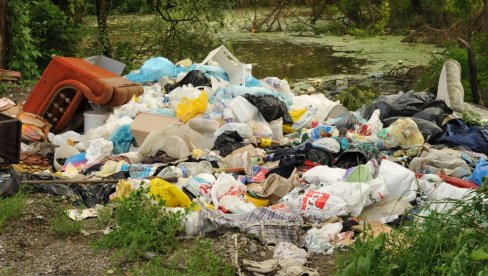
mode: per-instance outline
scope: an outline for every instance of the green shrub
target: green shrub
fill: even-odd
[[[165,254],[176,248],[177,242],[175,238],[177,234],[181,229],[181,223],[182,213],[175,213],[163,210],[164,202],[157,204],[153,203],[147,196],[145,190],[141,188],[132,192],[131,196],[123,200],[117,201],[115,205],[115,220],[116,226],[110,234],[105,235],[93,245],[97,248],[110,248],[119,249],[124,257],[130,260],[135,260],[142,254],[149,251],[161,254]]]
[[[172,255],[163,258],[159,257],[146,263],[140,267],[134,267],[134,274],[151,275],[229,275],[233,275],[233,267],[225,263],[214,250],[213,243],[210,239],[194,240],[191,247],[180,246]]]
[[[26,196],[22,193],[18,193],[18,194],[12,197],[4,198],[0,198],[0,231],[1,231],[5,223],[20,217],[22,215],[26,200]]]
[[[344,106],[349,110],[354,111],[371,102],[378,97],[379,93],[368,87],[364,86],[353,86],[341,91],[336,97],[336,100],[339,100],[343,106]]]
[[[8,42],[6,54],[6,61],[8,69],[21,71],[24,79],[35,79],[39,76],[38,67],[35,60],[42,55],[37,48],[37,42],[32,35],[32,31],[29,24],[30,20],[30,9],[28,1],[22,0],[12,0],[7,2],[7,18]]]
[[[415,215],[415,221],[410,224],[405,224],[388,235],[382,234],[375,238],[365,236],[357,241],[345,252],[339,254],[337,262],[337,275],[488,275],[488,236],[486,229],[488,217],[486,180],[484,185],[477,190],[472,192],[473,199],[448,200],[444,202],[452,204],[452,208],[441,213],[429,210],[425,216]]]
[[[55,211],[53,216],[51,219],[50,233],[54,236],[59,238],[63,238],[80,235],[82,229],[82,225],[81,221],[77,221],[71,220],[61,209]]]
[[[31,33],[36,42],[36,48],[42,54],[36,59],[37,63],[40,68],[45,68],[50,61],[52,55],[68,56],[72,56],[76,54],[78,44],[81,38],[81,32],[67,17],[60,9],[49,0],[39,0],[37,1],[32,1],[30,5],[30,25]]]

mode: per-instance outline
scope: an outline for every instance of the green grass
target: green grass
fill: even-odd
[[[442,213],[432,211],[425,216],[415,215],[413,223],[406,223],[387,236],[383,234],[375,238],[365,237],[359,240],[347,251],[339,254],[337,261],[337,275],[488,275],[488,237],[487,226],[488,218],[487,191],[486,180],[484,186],[473,192],[473,199],[447,200],[454,207]]]
[[[227,264],[213,251],[214,249],[212,240],[208,239],[200,239],[194,241],[190,247],[179,246],[174,253],[164,257],[159,257],[143,264],[132,268],[132,273],[135,275],[233,275],[233,267]]]
[[[132,192],[131,197],[115,202],[115,214],[114,219],[117,226],[109,234],[102,236],[102,238],[94,243],[95,248],[117,249],[123,259],[132,260],[137,260],[140,256],[146,252],[154,252],[158,254],[165,254],[175,249],[177,245],[176,236],[181,229],[181,222],[182,214],[162,210],[163,202],[155,204],[148,198],[144,189],[139,189]]]
[[[26,200],[26,196],[22,193],[18,193],[18,194],[12,197],[4,198],[0,198],[0,232],[7,222],[18,218],[22,215]]]
[[[50,232],[54,236],[58,238],[65,238],[73,236],[76,236],[80,234],[82,229],[82,225],[81,221],[76,221],[72,220],[63,212],[57,212],[51,220]]]

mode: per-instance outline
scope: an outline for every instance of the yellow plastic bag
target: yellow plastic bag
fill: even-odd
[[[261,199],[255,198],[251,196],[246,193],[245,196],[246,199],[254,205],[259,208],[260,207],[267,207],[271,204],[270,203],[268,199]]]
[[[206,92],[202,92],[200,96],[195,99],[191,99],[184,97],[176,107],[175,110],[177,118],[184,123],[196,116],[198,114],[204,113],[207,107],[208,103],[208,96]]]
[[[191,206],[192,203],[189,197],[175,185],[168,182],[159,178],[155,178],[150,181],[149,195],[154,196],[157,201],[164,200],[165,206],[170,207],[183,207],[187,208]]]
[[[113,199],[123,199],[129,197],[129,196],[133,189],[131,183],[125,180],[121,180],[117,183],[116,187],[116,191],[114,197],[113,195]]]
[[[306,108],[302,108],[300,109],[290,110],[289,113],[293,121],[293,122],[297,122],[306,112],[307,110]],[[297,131],[291,127],[293,126],[290,124],[283,124],[283,132],[286,133],[292,133]]]
[[[424,139],[416,123],[412,119],[408,118],[402,118],[404,119],[399,119],[392,124],[387,128],[393,139],[397,141],[400,145],[404,146],[424,144]]]

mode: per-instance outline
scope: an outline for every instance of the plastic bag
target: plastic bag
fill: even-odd
[[[392,124],[386,129],[383,129],[377,136],[385,141],[385,146],[388,148],[396,147],[397,145],[406,146],[419,145],[424,143],[425,141],[422,134],[418,128],[417,124],[413,120],[409,118],[402,118],[404,119],[399,119]]]
[[[343,227],[341,221],[336,223],[331,223],[327,224],[320,228],[312,228],[305,234],[304,238],[305,246],[309,252],[320,253],[325,252],[329,250],[333,247],[332,243],[334,240],[335,235],[340,233]]]
[[[219,201],[219,207],[230,212],[234,214],[244,214],[250,212],[255,209],[256,209],[256,206],[250,202],[244,202],[241,197],[239,197],[231,195],[224,195]]]
[[[194,86],[194,87],[203,86],[209,86],[211,85],[210,81],[211,80],[206,77],[204,73],[198,70],[191,70],[177,83],[173,85],[165,85],[165,90],[169,92],[176,88],[177,87],[181,87],[181,86],[190,84]]]
[[[239,197],[239,196],[243,197],[246,192],[246,186],[232,177],[230,174],[221,173],[216,182],[212,185],[211,194],[212,201],[215,208],[219,208],[219,202],[222,197],[226,195],[230,195]]]
[[[476,165],[475,169],[473,171],[472,175],[466,179],[474,182],[478,185],[481,185],[482,183],[483,178],[488,176],[488,161],[483,158],[481,158]]]
[[[305,108],[300,108],[292,110],[290,108],[289,113],[293,121],[294,122],[295,122],[299,121],[302,116],[307,112],[307,109]],[[283,124],[283,132],[286,133],[292,133],[297,131],[297,130],[292,128],[292,124]]]
[[[212,165],[210,162],[206,161],[201,161],[199,162],[182,162],[177,165],[177,168],[181,169],[183,178],[187,178],[202,173],[212,173],[213,171]]]
[[[242,96],[252,104],[257,107],[259,111],[263,116],[268,123],[279,118],[283,118],[283,122],[288,123],[294,123],[288,112],[288,109],[285,103],[277,98],[271,95],[256,96],[250,94],[246,94]]]
[[[333,153],[337,153],[339,152],[341,148],[340,144],[336,139],[329,137],[327,138],[322,138],[317,140],[312,143],[313,147],[324,149],[328,151]]]
[[[176,115],[184,124],[189,120],[194,117],[198,114],[204,113],[207,107],[208,103],[208,97],[206,93],[202,92],[200,96],[195,99],[183,98],[180,102],[175,109]]]
[[[154,196],[157,201],[163,200],[166,207],[183,207],[187,208],[191,206],[192,203],[189,197],[175,185],[168,182],[162,179],[155,178],[150,181],[149,195]]]
[[[144,62],[139,72],[135,73],[131,73],[126,76],[130,81],[135,82],[140,82],[157,81],[161,78],[166,76],[169,77],[174,78],[177,76],[177,72],[175,66],[172,62],[167,59],[163,57],[155,57],[157,58],[152,58]]]
[[[383,178],[389,194],[384,199],[398,199],[403,197],[405,200],[410,202],[416,198],[417,184],[415,173],[404,167],[391,161],[387,160],[382,160],[379,170],[378,176]]]
[[[109,140],[112,141],[114,147],[112,153],[117,154],[125,153],[129,150],[130,146],[134,139],[133,135],[130,129],[130,125],[124,125],[120,127],[110,136]]]
[[[185,98],[191,99],[195,99],[199,97],[204,92],[194,87],[191,85],[187,85],[189,86],[184,86],[176,88],[168,94],[166,94],[164,99],[165,101],[169,101],[169,107],[171,107],[175,108],[180,102],[182,100]]]
[[[113,149],[113,143],[102,138],[98,138],[98,139],[93,140],[89,147],[86,151],[86,156],[85,156],[88,161],[89,165],[97,161],[99,161],[108,156],[110,156]]]
[[[238,121],[242,123],[247,123],[250,127],[253,133],[253,135],[259,138],[272,138],[273,134],[272,129],[255,106],[250,103],[243,97],[239,96],[231,101],[229,105],[234,113]]]
[[[255,138],[249,125],[242,123],[229,123],[225,124],[217,130],[214,134],[214,141],[215,143],[215,139],[225,132],[228,131],[237,131],[239,135],[240,136],[244,139],[248,140],[252,143],[256,143],[256,138]]]
[[[311,121],[322,121],[327,118],[330,112],[335,106],[340,105],[339,101],[335,102],[328,99],[322,94],[316,94],[312,95],[307,95],[295,96],[293,99],[293,105],[289,108],[293,110],[300,108],[304,108],[309,109],[310,106],[317,109],[317,111],[313,117]]]
[[[79,141],[81,136],[79,133],[72,131],[68,131],[58,135],[51,133],[48,134],[49,140],[52,144],[56,146],[60,146],[64,144],[68,144],[69,142],[70,141],[77,142]]]
[[[303,178],[307,183],[314,184],[318,184],[322,183],[329,184],[342,180],[346,172],[346,169],[338,168],[331,168],[327,166],[316,166],[303,174]]]
[[[269,123],[271,130],[272,128],[273,135],[272,139],[277,141],[281,141],[284,139],[283,134],[283,119],[281,118],[279,118]]]

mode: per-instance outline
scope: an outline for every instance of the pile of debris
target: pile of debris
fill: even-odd
[[[424,92],[406,92],[380,97],[356,111],[351,111],[319,94],[294,96],[287,82],[271,76],[260,81],[251,75],[251,66],[240,63],[224,46],[210,52],[202,64],[184,60],[175,64],[162,57],[150,59],[139,70],[123,78],[113,71],[121,72],[120,66],[111,72],[85,60],[55,57],[34,89],[22,112],[16,116],[23,124],[16,137],[22,140],[19,159],[2,175],[0,192],[15,190],[15,183],[33,184],[34,190],[65,195],[88,207],[127,197],[134,189],[145,188],[148,194],[161,201],[169,208],[191,208],[184,222],[186,235],[191,236],[237,228],[258,238],[264,243],[277,245],[274,259],[261,263],[246,261],[249,271],[264,273],[292,268],[314,274],[303,267],[308,252],[296,247],[304,247],[309,252],[332,253],[334,248],[351,245],[365,222],[372,225],[371,235],[390,231],[388,224],[396,221],[411,210],[421,198],[431,202],[448,198],[462,199],[471,189],[476,189],[487,174],[488,128],[466,126],[457,112],[464,108],[459,66],[455,61],[446,61],[437,96]],[[16,136],[7,136],[0,121],[0,138],[12,144]],[[439,212],[449,204],[430,204]]]

